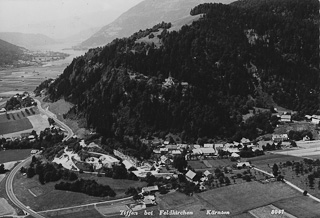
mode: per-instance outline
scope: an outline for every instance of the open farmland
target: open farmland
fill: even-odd
[[[72,212],[64,214],[50,215],[46,215],[46,217],[55,218],[103,218],[104,216],[99,213],[96,209],[91,209],[89,210],[85,210],[77,212]]]
[[[67,191],[55,190],[54,185],[61,181],[55,182],[51,182],[44,185],[41,185],[38,180],[38,176],[34,176],[33,178],[29,179],[25,177],[18,173],[14,182],[14,186],[15,192],[19,200],[33,208],[38,211],[60,208],[92,203],[101,202],[115,199],[119,198],[128,197],[124,193],[130,186],[136,187],[141,186],[141,187],[146,185],[146,183],[142,183],[138,181],[126,180],[115,180],[111,178],[103,177],[98,177],[93,175],[85,174],[79,174],[79,178],[90,179],[95,179],[98,183],[110,186],[117,194],[116,198],[104,197],[95,197],[87,195],[82,193],[72,192]],[[35,192],[36,198],[32,193]],[[64,200],[68,198],[68,201]],[[32,192],[31,194],[29,190]]]
[[[0,135],[6,134],[14,132],[23,131],[23,130],[32,129],[33,127],[31,123],[28,118],[21,118],[23,119],[18,119],[14,121],[1,122],[0,125]]]
[[[4,150],[6,151],[1,150],[0,153],[0,163],[2,163],[14,161],[22,160],[26,158],[30,155],[31,149],[21,149],[17,150]]]
[[[0,198],[0,216],[11,215],[16,215],[16,212],[12,206],[8,203],[6,199],[2,198]]]
[[[320,217],[320,203],[315,202],[315,201],[308,197],[304,196],[297,196],[299,197],[294,197],[286,199],[281,200],[273,203],[276,207],[283,209],[293,215],[299,218],[316,218]]]
[[[299,161],[304,159],[300,157],[291,156],[283,154],[277,154],[267,153],[264,155],[251,158],[245,158],[242,160],[251,161],[252,165],[261,169],[268,171],[272,170],[271,169],[270,167],[272,167],[274,163],[278,163],[282,162],[283,163],[287,161]]]
[[[278,208],[273,205],[265,205],[267,206],[260,207],[249,211],[249,213],[255,216],[255,217],[272,218],[298,218],[292,215],[287,213],[288,212],[283,211],[279,208]],[[278,213],[276,214],[275,215],[275,210]]]
[[[28,114],[25,109],[20,109],[22,110],[11,112],[6,113],[8,114],[1,114],[0,117],[0,135],[9,134],[9,133],[18,132],[26,130],[30,130],[31,132],[31,129],[36,128],[42,127],[42,123],[39,123],[34,120],[39,120],[38,116],[40,116],[39,113],[38,109],[35,107],[31,108],[33,109],[28,108]]]
[[[243,213],[249,210],[269,204],[284,199],[300,196],[301,194],[295,190],[283,183],[275,182],[264,184],[257,182],[249,182],[247,183],[243,183],[226,187],[224,187],[208,191],[198,194],[202,198],[207,202],[208,202],[218,210],[226,211],[230,211],[231,215],[235,215]]]

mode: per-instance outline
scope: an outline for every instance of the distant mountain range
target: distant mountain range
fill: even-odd
[[[100,46],[106,44],[110,42],[116,38],[128,37],[135,32],[151,27],[163,21],[166,22],[172,22],[181,18],[189,15],[191,8],[199,4],[204,3],[208,3],[221,2],[227,4],[234,1],[232,0],[166,0],[146,0],[133,7],[123,14],[113,22],[103,27],[97,32],[89,38],[80,44],[79,47],[87,48]]]
[[[11,43],[15,45],[22,46],[26,48],[31,49],[35,47],[47,45],[52,44],[58,43],[55,40],[45,35],[41,34],[31,34],[15,32],[0,32],[0,39],[1,39],[7,42]]]
[[[21,57],[24,53],[25,48],[20,47],[7,42],[0,39],[0,66],[5,65],[11,64],[21,58]]]

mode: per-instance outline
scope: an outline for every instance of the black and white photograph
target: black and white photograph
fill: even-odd
[[[320,0],[0,0],[0,218],[147,218],[181,217],[190,218],[320,218],[320,212],[320,12]]]

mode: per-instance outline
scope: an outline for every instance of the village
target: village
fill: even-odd
[[[85,156],[74,151],[72,147],[66,147],[55,156],[52,162],[62,166],[67,169],[82,173],[103,176],[107,173],[106,168],[112,169],[113,166],[123,166],[130,173],[134,174],[137,179],[143,181],[149,181],[147,186],[140,189],[134,195],[137,204],[131,205],[133,211],[142,209],[152,206],[157,205],[156,193],[164,194],[177,191],[190,195],[208,190],[244,182],[259,181],[262,183],[274,182],[282,179],[274,176],[267,176],[253,169],[254,165],[250,159],[250,157],[260,156],[272,151],[282,151],[288,149],[294,149],[292,140],[289,140],[288,134],[273,134],[271,140],[265,141],[251,141],[243,137],[240,142],[192,144],[175,143],[171,136],[166,140],[157,139],[151,140],[141,140],[153,148],[153,154],[151,159],[140,161],[133,157],[118,150],[113,150],[113,153],[107,154],[96,142],[90,142],[86,143],[84,139],[77,139],[75,135],[73,138],[86,154]]]

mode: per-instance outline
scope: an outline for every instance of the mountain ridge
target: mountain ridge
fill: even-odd
[[[26,33],[14,32],[0,32],[0,39],[1,39],[10,43],[30,49],[34,48],[34,47],[52,44],[58,43],[53,39],[45,35],[41,34]]]
[[[184,16],[189,15],[190,10],[195,6],[201,3],[208,2],[224,2],[229,3],[233,0],[182,0],[166,0],[160,1],[150,0],[146,0],[133,7],[121,15],[113,22],[103,27],[96,33],[86,40],[79,45],[79,47],[95,47],[107,44],[116,38],[128,37],[135,32],[155,25],[162,22],[172,22]]]

